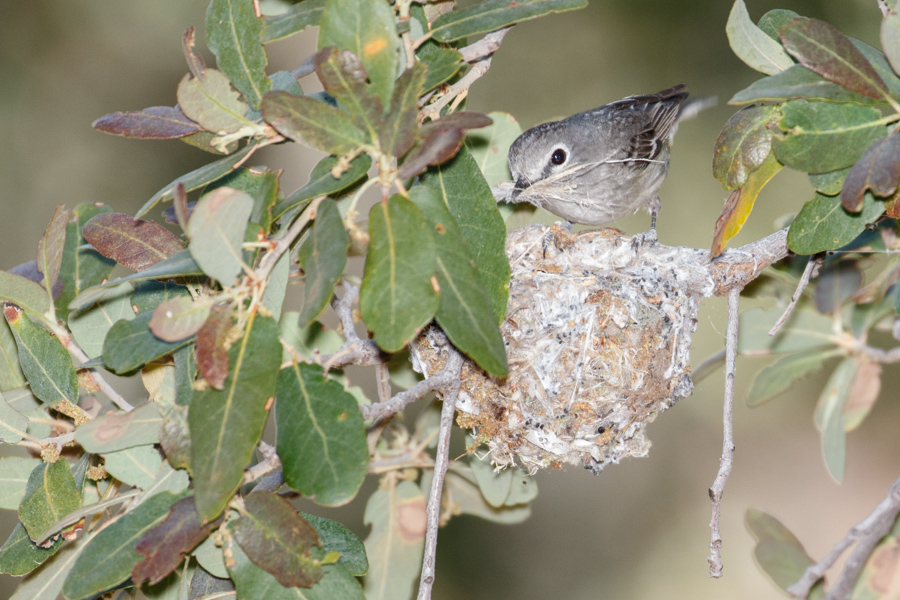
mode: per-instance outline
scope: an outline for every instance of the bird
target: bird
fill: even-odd
[[[561,120],[540,124],[522,133],[509,147],[508,166],[515,182],[505,201],[512,203],[528,202],[565,219],[569,225],[575,223],[593,226],[605,225],[645,207],[651,213],[651,231],[654,235],[660,204],[658,193],[669,168],[669,144],[677,126],[682,105],[689,95],[681,84],[654,94],[630,96],[603,106],[573,115]]]

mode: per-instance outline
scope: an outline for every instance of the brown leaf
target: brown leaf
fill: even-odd
[[[184,137],[199,131],[199,125],[185,116],[178,106],[174,107],[159,106],[131,112],[117,112],[105,115],[92,123],[93,129],[114,135],[119,135],[127,138],[150,139],[174,139]]]
[[[251,561],[262,569],[270,573],[285,587],[310,587],[323,576],[321,563],[310,558],[310,548],[321,545],[316,531],[286,500],[271,492],[254,492],[244,498],[246,513],[235,522],[233,531],[235,539]]]
[[[805,67],[846,88],[872,98],[880,99],[889,95],[883,81],[874,68],[851,40],[829,23],[815,19],[797,17],[778,30],[785,49]]]
[[[885,213],[888,217],[896,219],[900,217],[900,186],[894,196],[885,202]]]
[[[455,112],[445,115],[437,120],[425,124],[422,128],[425,133],[436,127],[445,128],[458,128],[467,130],[480,128],[489,126],[494,123],[491,118],[484,114],[475,112]]]
[[[864,361],[859,364],[848,395],[848,400],[843,412],[844,429],[849,432],[859,426],[868,414],[876,401],[880,392],[882,367],[879,363]]]
[[[188,205],[187,196],[183,182],[178,182],[174,190],[173,207],[177,222],[183,231],[187,231],[188,223],[189,218],[192,212]]]
[[[206,68],[205,62],[201,56],[194,53],[193,48],[195,44],[195,37],[194,26],[187,29],[183,35],[183,52],[190,71],[196,80],[202,79]]]
[[[225,343],[231,324],[231,314],[229,308],[223,304],[213,308],[209,316],[197,333],[196,360],[198,369],[205,380],[216,389],[223,389],[224,382],[228,374],[228,358]]]
[[[81,235],[101,254],[136,271],[145,269],[185,249],[178,238],[166,228],[156,223],[139,219],[120,213],[106,213],[95,216],[84,225]]]
[[[853,166],[847,176],[841,191],[841,204],[847,211],[858,212],[862,209],[865,190],[870,189],[876,196],[885,197],[893,195],[897,188],[900,177],[900,133],[892,132],[891,134],[872,143],[863,155]]]
[[[194,498],[190,496],[177,501],[170,507],[168,516],[158,525],[146,533],[136,544],[135,549],[146,558],[136,564],[132,572],[133,583],[138,586],[148,579],[151,585],[156,584],[177,568],[185,556],[205,539],[212,530],[218,526],[221,519],[202,525],[195,506]]]
[[[465,130],[453,127],[435,127],[430,129],[423,139],[410,153],[399,169],[398,176],[402,179],[408,179],[422,173],[431,165],[439,164],[453,157],[459,150],[465,138]]]

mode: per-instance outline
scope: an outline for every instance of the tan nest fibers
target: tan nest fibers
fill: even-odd
[[[509,234],[506,248],[512,268],[508,314],[501,326],[510,364],[507,378],[491,377],[471,361],[465,361],[457,408],[459,426],[470,429],[477,440],[488,445],[491,462],[498,467],[521,465],[533,473],[539,468],[560,467],[565,463],[581,464],[596,473],[627,456],[646,456],[650,446],[643,429],[663,411],[691,392],[689,352],[701,297],[712,295],[715,285],[706,268],[705,252],[634,240],[611,228],[572,235],[558,228],[537,225],[518,229]],[[445,359],[440,330],[432,327],[423,332],[413,349],[414,365],[428,376],[442,369]]]

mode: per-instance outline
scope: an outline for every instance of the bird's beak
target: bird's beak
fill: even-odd
[[[525,181],[521,180],[517,180],[507,202],[511,203],[515,203],[516,199],[523,191],[529,187]]]

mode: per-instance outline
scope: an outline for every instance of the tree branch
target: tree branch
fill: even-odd
[[[335,295],[332,299],[331,304],[340,320],[346,341],[336,353],[319,358],[319,362],[327,372],[331,368],[338,369],[348,365],[365,366],[387,362],[389,357],[381,351],[373,340],[363,340],[356,334],[353,316],[353,307],[359,296],[359,287],[344,282],[345,293],[342,299]]]
[[[836,544],[830,553],[818,563],[808,568],[800,580],[786,590],[796,599],[807,598],[813,586],[852,544],[859,540],[859,544],[847,561],[841,576],[826,596],[826,600],[842,600],[848,597],[861,570],[878,541],[889,531],[900,510],[900,479],[896,479],[890,487],[887,495],[865,519],[849,530],[845,537]]]
[[[710,554],[708,560],[710,567],[710,577],[721,578],[723,569],[721,554],[722,540],[719,528],[719,519],[724,488],[733,466],[734,441],[733,436],[733,407],[739,316],[738,308],[741,288],[732,286],[728,294],[728,321],[726,341],[726,372],[723,415],[723,446],[719,471],[709,492],[712,503]]]
[[[435,460],[434,471],[426,513],[427,526],[422,570],[417,600],[430,600],[435,577],[436,554],[442,491],[449,461],[449,444],[461,382],[460,376],[462,364],[462,355],[448,347],[450,354],[443,372],[449,373],[453,377],[448,384],[449,388],[444,395],[441,415],[440,428]]]
[[[824,260],[824,255],[820,255],[815,257],[810,257],[804,270],[797,287],[787,308],[768,333],[770,336],[774,336],[780,329],[792,312],[812,277],[817,273]]]
[[[453,351],[444,368],[436,374],[418,383],[404,392],[400,392],[387,401],[369,405],[363,405],[359,407],[366,420],[383,418],[397,413],[403,410],[407,405],[434,390],[445,388],[459,378],[459,372],[462,362],[462,358],[457,352]]]

